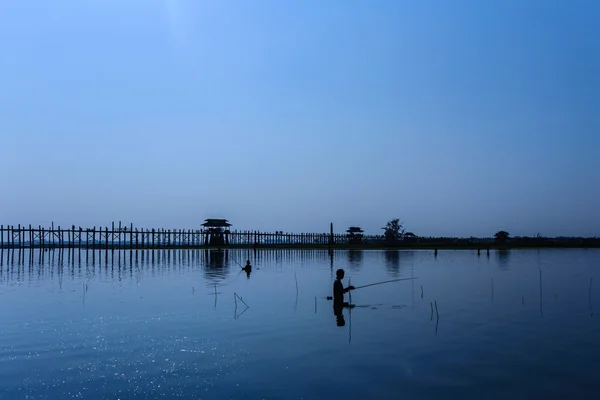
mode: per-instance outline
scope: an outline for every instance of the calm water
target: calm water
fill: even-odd
[[[120,399],[145,398],[228,399],[406,398],[597,398],[600,387],[600,316],[593,313],[600,310],[600,282],[589,282],[593,276],[600,280],[600,250],[525,250],[476,255],[474,251],[442,251],[435,257],[432,251],[339,251],[331,258],[326,251],[207,252],[203,251],[105,252],[16,252],[3,251],[0,272],[0,399]],[[419,278],[354,290],[351,301],[358,307],[344,311],[345,326],[338,326],[329,300],[336,268],[346,269],[344,284],[360,285],[398,278]],[[239,267],[248,258],[255,268],[249,278]]]

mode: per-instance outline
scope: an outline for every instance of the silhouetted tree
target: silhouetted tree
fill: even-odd
[[[397,218],[388,222],[384,228],[382,228],[384,231],[384,236],[387,242],[392,242],[401,239],[405,231],[401,222]]]
[[[509,233],[505,231],[499,231],[494,234],[494,235],[496,242],[500,243],[504,243],[505,242],[509,239]]]

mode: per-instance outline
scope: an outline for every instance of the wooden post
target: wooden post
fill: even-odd
[[[153,228],[151,232],[152,235],[151,240],[152,243],[151,246],[153,250],[155,247],[155,229]]]
[[[136,228],[135,233],[135,243],[136,241],[135,248],[138,249],[139,247],[139,235],[138,237],[139,233],[138,228]]]
[[[55,244],[54,228],[54,224],[52,220],[51,226],[51,230],[52,244],[53,249]]]
[[[130,249],[133,248],[133,225],[131,222],[130,227],[130,247],[129,247]]]
[[[93,227],[92,236],[92,249],[95,250],[95,234],[96,236],[95,226]]]
[[[0,225],[0,247],[4,248],[4,229],[3,225]]]
[[[105,227],[105,248],[107,252],[109,247],[108,234],[108,227]]]
[[[82,229],[83,228],[79,227],[79,238],[78,245],[81,250],[82,238],[81,240],[82,233]]]
[[[43,249],[45,245],[45,230],[40,225],[40,240],[41,248]]]
[[[334,243],[334,238],[333,227],[333,223],[330,223],[330,237],[329,244],[331,247]]]

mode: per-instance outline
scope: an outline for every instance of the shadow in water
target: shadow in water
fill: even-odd
[[[384,253],[385,259],[385,263],[386,269],[391,276],[395,277],[399,275],[400,267],[400,251],[396,250],[386,250]]]
[[[351,318],[351,309],[355,307],[356,306],[346,302],[345,301],[342,305],[338,304],[336,306],[335,302],[333,306],[333,311],[336,318],[336,325],[341,327],[346,325],[345,319],[343,313],[343,309],[347,309],[350,316]]]
[[[334,314],[336,317],[336,325],[342,327],[340,326],[345,326],[345,321],[343,313],[343,306],[335,306],[334,304]]]
[[[509,270],[509,268],[510,250],[504,249],[500,249],[496,251],[496,254],[497,260],[499,267],[503,270]]]
[[[363,251],[354,249],[353,250],[349,250],[347,251],[348,261],[348,268],[353,271],[358,271],[361,269],[363,260]]]
[[[390,277],[397,278],[400,274],[400,268],[402,264],[407,265],[407,262],[412,261],[416,255],[416,251],[394,250],[386,250],[384,253],[386,269]]]
[[[209,250],[205,250],[204,276],[207,286],[213,286],[226,279],[230,273],[229,262],[229,257],[228,250]]]

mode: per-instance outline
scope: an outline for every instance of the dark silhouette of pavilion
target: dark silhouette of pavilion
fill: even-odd
[[[347,232],[348,242],[349,244],[358,245],[362,243],[364,231],[359,227],[353,226],[352,226],[345,232]]]
[[[206,219],[202,226],[206,229],[204,230],[205,238],[204,245],[216,246],[220,246],[229,245],[229,236],[230,232],[229,227],[232,225],[225,219]]]

